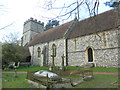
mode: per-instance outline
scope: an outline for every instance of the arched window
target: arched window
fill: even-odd
[[[52,46],[52,54],[55,58],[56,56],[56,45],[54,43]]]
[[[38,56],[39,58],[41,54],[41,50],[39,46],[37,50],[38,54]]]
[[[93,52],[92,48],[89,47],[87,53],[88,51],[88,62],[93,62]]]
[[[103,36],[104,47],[105,45],[106,47],[106,35],[104,31]]]

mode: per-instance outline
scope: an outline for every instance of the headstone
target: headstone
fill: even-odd
[[[93,76],[89,75],[91,76],[87,76],[82,79],[85,81],[89,81],[93,79]]]
[[[62,60],[62,64],[60,68],[60,70],[65,71],[64,62],[64,58],[65,58],[64,54],[61,56]]]
[[[52,71],[52,67],[50,65],[49,70],[50,71]]]
[[[52,56],[51,54],[52,60],[52,68],[51,66],[52,70],[52,71],[56,71],[56,68],[54,62],[54,57],[56,57],[56,55],[54,55],[54,52]]]
[[[83,81],[84,80],[80,80],[76,82],[74,82],[73,81],[72,86],[76,86],[82,83]]]
[[[17,75],[17,71],[18,70],[14,69],[14,77],[17,78],[18,76]]]

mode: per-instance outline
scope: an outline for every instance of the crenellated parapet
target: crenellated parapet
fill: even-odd
[[[24,22],[23,31],[23,43],[22,41],[24,47],[35,35],[36,35],[44,31],[44,23],[40,21],[37,21],[37,19],[33,19],[31,16],[31,18]]]
[[[24,24],[24,25],[31,21],[39,24],[43,26],[44,26],[44,23],[40,21],[37,21],[37,19],[35,19],[31,17],[31,18],[25,21]]]

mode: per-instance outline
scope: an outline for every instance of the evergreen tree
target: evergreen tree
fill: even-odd
[[[106,6],[111,6],[109,7],[117,8],[119,6],[120,2],[120,1],[116,0],[112,1],[110,1],[105,3]]]
[[[55,27],[59,25],[59,21],[55,20],[49,20],[45,27],[45,30],[47,30]]]

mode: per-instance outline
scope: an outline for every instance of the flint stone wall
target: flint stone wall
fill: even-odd
[[[118,30],[108,30],[110,31],[102,32],[95,34],[90,35],[76,38],[69,39],[68,42],[68,64],[73,66],[81,66],[87,64],[85,63],[89,63],[88,62],[87,47],[91,47],[93,50],[93,62],[97,65],[95,66],[110,67],[118,67],[118,48],[119,50],[118,42],[119,44],[118,39]],[[105,33],[106,37],[106,45],[104,44],[103,33]]]
[[[119,38],[118,36],[119,30],[110,30],[108,31],[102,32],[85,36],[69,39],[68,40],[68,65],[73,66],[81,66],[86,64],[87,62],[88,64],[88,55],[87,48],[90,47],[92,48],[93,52],[93,62],[94,62],[96,66],[109,67],[118,67],[118,57],[119,41],[118,43]],[[48,53],[46,58],[48,65],[52,65],[52,56],[51,58],[52,52],[52,45],[55,44],[56,46],[56,56],[54,61],[56,66],[61,66],[62,60],[61,56],[65,53],[65,44],[64,39],[57,39],[59,40],[50,41],[45,43],[41,43],[34,46],[29,47],[30,52],[32,57],[32,61],[33,65],[36,65],[43,66],[43,55],[42,53],[44,46],[47,46],[48,50]],[[40,47],[41,51],[41,55],[39,58],[38,55],[37,48]],[[104,38],[104,34],[105,32],[106,40],[106,44],[105,46]],[[65,61],[64,63],[66,63]]]
[[[48,49],[47,52],[46,60],[48,64],[49,65],[47,66],[52,65],[52,56],[51,58],[52,52],[52,45],[55,44],[56,46],[56,58],[55,56],[54,61],[56,66],[61,66],[62,60],[61,56],[64,54],[64,39],[60,39],[52,41],[45,43],[41,43],[34,46],[34,50],[33,51],[33,46],[29,47],[29,48],[32,58],[33,65],[43,66],[43,53],[42,52],[45,45]],[[39,58],[38,56],[37,48],[38,48],[39,46],[41,50],[41,54]]]

